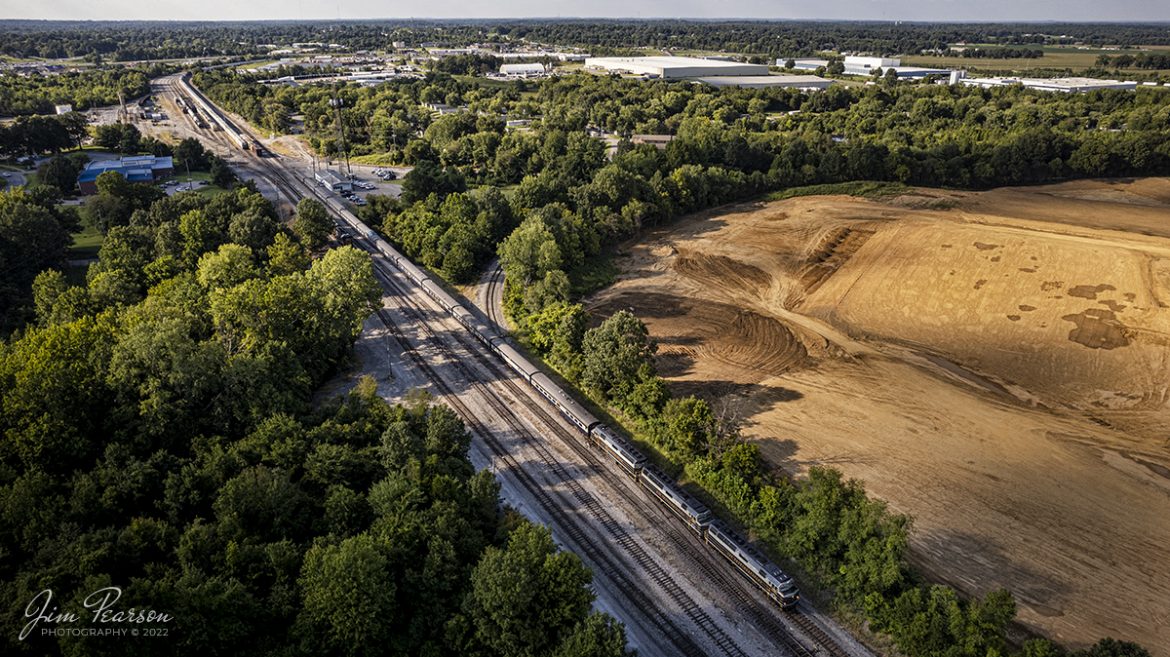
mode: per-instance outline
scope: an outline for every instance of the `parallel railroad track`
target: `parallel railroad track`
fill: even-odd
[[[675,548],[685,553],[698,569],[718,585],[721,591],[729,595],[756,626],[769,638],[784,646],[796,657],[850,657],[849,653],[825,632],[813,618],[797,610],[788,613],[787,617],[816,645],[810,648],[798,640],[774,615],[770,607],[762,606],[745,591],[740,581],[721,564],[714,563],[711,553],[697,544],[697,538],[680,528],[673,518],[654,507],[667,521],[659,526]],[[580,434],[566,429],[551,411],[535,404],[531,409],[548,426],[580,457],[592,473],[607,477],[613,476],[605,468],[602,458],[588,445],[582,443]],[[645,502],[636,498],[625,486],[615,485],[610,487],[632,507],[647,508]],[[492,288],[502,284],[504,278],[502,268],[497,268],[489,278],[488,299],[492,298]],[[506,329],[499,318],[499,307],[489,303],[487,314],[501,331]],[[493,364],[493,373],[499,374],[503,370]]]
[[[551,514],[577,548],[643,612],[683,655],[697,657],[708,655],[675,620],[663,613],[638,583],[629,578],[624,567],[602,547],[600,540],[564,509],[569,505],[553,497],[561,497],[561,493],[551,493],[528,473],[482,421],[467,407],[424,356],[411,346],[384,308],[378,310],[379,317],[412,360],[436,386],[473,431],[488,445],[493,454],[505,464],[521,485]],[[427,342],[452,358],[454,365],[514,432],[539,454],[544,467],[565,484],[576,503],[588,510],[665,594],[675,602],[695,627],[703,630],[720,649],[722,654],[734,657],[746,657],[746,653],[682,590],[674,580],[609,513],[596,497],[586,491],[528,428],[513,410],[480,382],[476,374],[431,330],[424,313],[397,283],[383,265],[376,264],[380,276],[402,301],[404,312],[412,315],[425,330]]]

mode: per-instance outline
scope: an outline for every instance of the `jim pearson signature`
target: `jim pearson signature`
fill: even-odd
[[[23,641],[40,625],[57,626],[77,623],[85,616],[89,616],[92,625],[103,626],[162,624],[169,623],[173,617],[168,614],[149,609],[137,609],[132,607],[125,610],[120,610],[114,607],[122,595],[122,588],[111,586],[99,589],[88,595],[81,603],[88,612],[76,613],[59,609],[53,602],[53,592],[49,589],[45,589],[32,598],[25,610],[24,617],[30,619],[19,634],[19,639]]]

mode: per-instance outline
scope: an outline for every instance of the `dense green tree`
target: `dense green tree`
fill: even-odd
[[[45,206],[36,197],[22,189],[0,192],[0,331],[9,330],[20,323],[21,310],[31,302],[31,284],[43,269],[62,266],[70,239],[60,214],[56,213],[53,206]]]
[[[135,154],[139,152],[141,145],[141,135],[139,131],[133,124],[127,123],[100,124],[95,131],[95,143],[100,147],[126,154]]]
[[[111,393],[104,383],[113,341],[114,328],[109,316],[86,317],[69,323],[30,330],[0,353],[0,398],[6,447],[4,453],[18,459],[25,468],[59,473],[84,462],[97,452]]]
[[[661,414],[658,442],[666,452],[685,462],[708,452],[717,438],[717,421],[707,402],[692,396],[667,400]]]
[[[182,140],[174,149],[174,165],[180,170],[206,170],[209,166],[209,154],[198,139],[189,137]]]
[[[228,236],[232,242],[246,246],[256,252],[262,252],[272,245],[280,232],[280,225],[274,218],[267,214],[250,210],[235,214],[231,218],[228,228]]]
[[[320,628],[325,636],[325,643],[332,653],[358,656],[382,654],[394,636],[394,625],[396,585],[386,547],[367,534],[344,539],[340,544],[315,546],[306,553],[300,582],[304,592],[303,618],[312,628]]]
[[[200,284],[209,289],[226,288],[232,287],[258,275],[258,270],[254,264],[252,251],[244,246],[229,243],[219,247],[218,251],[204,253],[199,259],[197,267],[197,277]]]
[[[410,203],[426,199],[431,193],[441,196],[466,190],[466,183],[462,175],[456,170],[443,167],[430,160],[424,160],[417,163],[414,168],[403,178],[401,198],[403,202]]]
[[[1150,653],[1140,646],[1131,642],[1121,641],[1111,638],[1103,638],[1088,649],[1072,653],[1078,657],[1149,657]]]
[[[515,529],[509,537],[507,549],[489,548],[471,575],[471,589],[464,607],[475,629],[475,639],[497,655],[541,655],[556,647],[559,639],[569,634],[577,623],[587,615],[594,596],[588,587],[592,576],[576,556],[557,551],[548,529],[525,523]]]
[[[230,188],[238,179],[236,175],[227,162],[217,156],[211,155],[210,160],[209,170],[211,177],[212,183],[223,188]]]
[[[34,307],[38,320],[43,324],[59,323],[56,307],[57,303],[70,287],[62,271],[54,269],[47,269],[38,274],[34,280],[32,286]]]
[[[540,311],[528,317],[526,323],[527,337],[531,345],[542,355],[548,358],[555,367],[571,379],[576,379],[580,372],[581,346],[587,324],[587,317],[581,305],[558,302],[547,305]]]
[[[1023,643],[1022,649],[1018,653],[1019,657],[1063,657],[1067,654],[1065,650],[1058,645],[1047,639],[1031,639]]]
[[[43,184],[53,186],[65,195],[73,195],[77,188],[77,177],[83,169],[87,160],[85,156],[78,157],[75,153],[71,156],[56,155],[38,168],[38,179]]]
[[[582,342],[582,382],[587,388],[598,391],[605,399],[622,404],[640,379],[646,376],[645,366],[652,366],[656,346],[643,323],[631,313],[623,310],[616,313],[604,321],[601,325],[586,332]]]
[[[554,233],[540,217],[533,216],[523,222],[499,247],[500,262],[508,279],[512,284],[524,287],[543,279],[548,272],[560,270],[563,265],[563,258]]]
[[[310,260],[308,254],[302,246],[283,233],[277,233],[271,245],[267,248],[268,268],[273,275],[292,274],[308,268]]]
[[[324,206],[320,202],[310,198],[304,198],[297,205],[295,218],[292,225],[293,230],[305,247],[312,250],[319,248],[325,244],[333,230],[333,222],[330,218]]]
[[[115,227],[126,225],[134,209],[133,204],[125,199],[107,194],[98,194],[86,199],[82,212],[82,216],[86,224],[105,234]]]
[[[631,654],[626,648],[626,642],[624,628],[611,618],[600,613],[594,613],[589,616],[566,636],[552,653],[552,657],[626,657]]]

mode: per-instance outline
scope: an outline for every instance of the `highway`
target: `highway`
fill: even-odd
[[[701,543],[638,486],[584,444],[580,434],[546,400],[518,378],[366,240],[360,237],[354,244],[368,250],[385,292],[378,317],[399,348],[388,352],[402,353],[438,399],[454,407],[473,434],[473,462],[496,473],[506,503],[552,528],[557,541],[580,556],[594,572],[599,606],[625,622],[631,643],[644,655],[848,655],[869,656],[855,641],[832,626],[825,630],[814,612],[784,614]],[[283,157],[260,158],[239,149],[233,160],[242,170],[272,185],[274,193],[290,202],[305,196],[320,199],[340,222],[356,225],[359,221],[339,199],[306,179],[307,166]],[[200,137],[230,151],[236,147],[223,131],[205,130]],[[239,118],[225,114],[230,123],[250,137],[251,133]],[[199,93],[184,86],[179,93]]]

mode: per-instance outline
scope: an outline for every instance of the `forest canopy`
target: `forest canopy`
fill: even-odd
[[[192,193],[152,199],[126,182],[101,193],[138,205],[124,222],[112,225],[84,285],[71,285],[57,269],[44,269],[32,282],[36,319],[0,345],[0,593],[13,602],[0,611],[5,628],[26,627],[26,605],[48,588],[62,608],[78,609],[88,595],[111,585],[124,591],[120,604],[165,612],[166,640],[133,645],[134,654],[368,655],[386,654],[625,657],[625,629],[608,616],[592,612],[591,574],[577,557],[559,551],[549,532],[501,508],[498,485],[489,471],[476,472],[468,458],[470,436],[455,412],[420,395],[397,407],[382,401],[371,378],[337,400],[313,403],[313,392],[345,363],[363,322],[381,299],[369,256],[351,247],[333,248],[311,262],[304,246],[276,220],[272,205],[247,186],[212,197]],[[126,655],[128,644],[103,637],[32,634],[21,640],[14,630],[0,638],[4,655]],[[0,211],[30,213],[47,226],[57,220],[19,191],[0,194]]]

